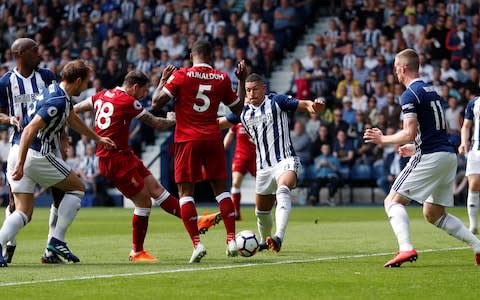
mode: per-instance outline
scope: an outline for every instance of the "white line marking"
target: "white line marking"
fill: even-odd
[[[313,259],[294,260],[290,260],[262,263],[249,263],[238,265],[219,266],[211,267],[196,267],[165,270],[146,272],[115,274],[94,275],[68,278],[61,278],[40,280],[13,282],[0,283],[0,287],[15,286],[39,284],[57,282],[62,282],[83,280],[106,279],[110,278],[127,277],[153,275],[175,273],[218,270],[261,266],[291,264],[297,264],[315,262],[339,260],[354,259],[369,257],[385,256],[393,254],[390,252],[386,253],[360,254],[355,255],[333,256],[322,257]],[[417,251],[420,253],[441,252],[470,249],[468,247],[451,247],[453,248],[433,249],[428,249]]]

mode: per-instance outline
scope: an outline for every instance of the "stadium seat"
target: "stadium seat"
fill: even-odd
[[[361,163],[357,163],[352,166],[351,170],[350,179],[348,183],[350,190],[350,203],[354,203],[353,194],[355,188],[360,187],[369,187],[371,191],[371,202],[374,203],[375,201],[375,194],[376,182],[374,174],[374,168],[369,164]]]

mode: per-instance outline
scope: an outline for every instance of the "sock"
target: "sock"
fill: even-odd
[[[6,242],[6,246],[7,245],[15,246],[16,244],[16,238],[15,240],[16,235],[14,235],[11,239]],[[8,204],[5,210],[5,222],[9,216],[13,213],[10,209],[10,207]]]
[[[47,240],[47,247],[50,240],[53,235],[56,225],[58,217],[58,209],[54,206],[53,202],[50,209],[49,220],[49,230]],[[52,255],[51,251],[50,251],[47,249],[45,249],[45,254],[48,256]]]
[[[143,245],[144,247],[144,241],[146,236],[151,208],[143,208],[135,207],[134,212],[132,219],[132,250],[136,253],[144,250]]]
[[[230,192],[224,192],[217,196],[216,199],[219,204],[220,211],[227,234],[226,243],[235,238],[235,213],[234,206],[230,197]]]
[[[71,192],[66,192],[58,208],[57,215],[58,213],[56,225],[52,236],[61,241],[65,241],[65,234],[68,228],[73,221],[80,207],[81,200],[85,194],[80,191],[69,191]]]
[[[235,211],[235,215],[238,220],[240,217],[240,207],[241,195],[240,188],[236,188],[232,187],[231,190],[231,196],[233,203]]]
[[[0,245],[5,246],[7,241],[11,240],[12,238],[16,236],[20,229],[24,227],[29,221],[27,215],[21,211],[16,210],[5,220],[1,229],[0,230]]]
[[[193,246],[196,247],[200,242],[199,232],[198,230],[197,219],[198,215],[196,209],[193,197],[184,197],[180,198],[180,210],[182,219],[185,227],[191,239]]]
[[[409,251],[413,249],[413,246],[410,240],[409,224],[409,220],[407,212],[405,206],[401,204],[397,203],[393,203],[393,204],[389,206],[386,210],[389,221],[396,237],[399,245],[399,251]]]
[[[291,197],[290,190],[287,186],[283,185],[277,188],[276,195],[277,202],[275,215],[276,223],[276,229],[275,236],[279,237],[283,241],[286,229],[288,223],[289,215],[291,211]]]
[[[477,229],[477,218],[478,210],[480,199],[480,192],[476,191],[470,191],[468,192],[467,201],[467,210],[469,218],[469,226],[470,230]]]
[[[450,214],[446,213],[436,221],[434,225],[441,229],[445,231],[450,235],[468,244],[473,249],[475,253],[480,253],[480,240],[468,230],[458,218]]]
[[[180,207],[179,200],[175,197],[170,194],[167,190],[163,190],[165,191],[157,198],[153,200],[166,212],[179,218],[181,218],[180,211]]]
[[[266,241],[266,237],[271,235],[271,232],[273,224],[272,215],[270,211],[263,211],[255,210],[255,214],[257,218],[257,226],[259,233],[260,237],[260,241],[258,242],[262,243]]]

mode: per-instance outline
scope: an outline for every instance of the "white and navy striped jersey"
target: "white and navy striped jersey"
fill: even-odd
[[[257,169],[264,169],[275,165],[286,158],[296,156],[291,140],[289,126],[288,111],[295,111],[298,106],[298,100],[290,96],[279,94],[270,94],[265,96],[263,103],[257,107],[250,104],[245,105],[239,119],[243,124],[247,132],[255,142],[256,146],[256,159]],[[232,123],[237,123],[233,114],[226,117]]]
[[[418,153],[425,154],[439,152],[455,152],[454,146],[449,141],[447,130],[447,125],[444,110],[444,106],[445,100],[438,95],[433,86],[427,84],[420,79],[416,79],[409,84],[403,93],[400,98],[404,118],[415,117],[418,123],[415,144]]]
[[[29,77],[25,78],[14,69],[3,75],[0,79],[0,107],[6,109],[10,116],[19,116],[22,120],[26,115],[28,106],[34,97],[39,94],[48,86],[56,80],[56,77],[54,73],[47,69],[36,69]]]
[[[471,149],[474,150],[480,150],[480,97],[476,97],[468,102],[466,107],[465,110],[465,119],[469,120],[473,122],[473,132],[471,138]]]
[[[72,101],[64,89],[63,84],[53,83],[46,88],[41,94],[36,96],[29,106],[27,111],[27,115],[21,122],[22,127],[25,128],[32,119],[38,114],[46,124],[44,128],[40,130],[30,146],[30,148],[45,154],[54,152],[58,148],[57,141],[73,108]],[[17,132],[14,135],[12,143],[19,144],[21,135],[21,133]]]

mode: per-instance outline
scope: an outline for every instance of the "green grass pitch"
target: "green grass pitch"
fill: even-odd
[[[17,250],[12,264],[7,268],[0,269],[0,299],[235,299],[477,299],[480,294],[480,267],[475,266],[472,251],[463,244],[423,220],[419,206],[407,208],[411,219],[412,240],[419,253],[418,262],[404,264],[401,268],[391,269],[383,268],[383,264],[393,256],[397,249],[397,244],[382,207],[295,207],[292,212],[284,244],[281,253],[261,252],[250,258],[227,258],[225,254],[225,232],[222,222],[201,237],[209,253],[199,264],[188,264],[192,249],[189,239],[181,221],[165,213],[159,208],[153,208],[145,248],[160,259],[156,264],[134,264],[127,261],[131,240],[131,209],[113,208],[82,208],[67,235],[69,246],[81,260],[79,264],[41,265],[39,260],[46,242],[48,209],[36,209],[33,220],[17,238]],[[245,207],[242,212],[245,220],[237,223],[237,231],[248,229],[257,231],[253,208]],[[455,208],[450,211],[466,222],[466,208]],[[199,213],[217,210],[213,207],[198,207]]]

